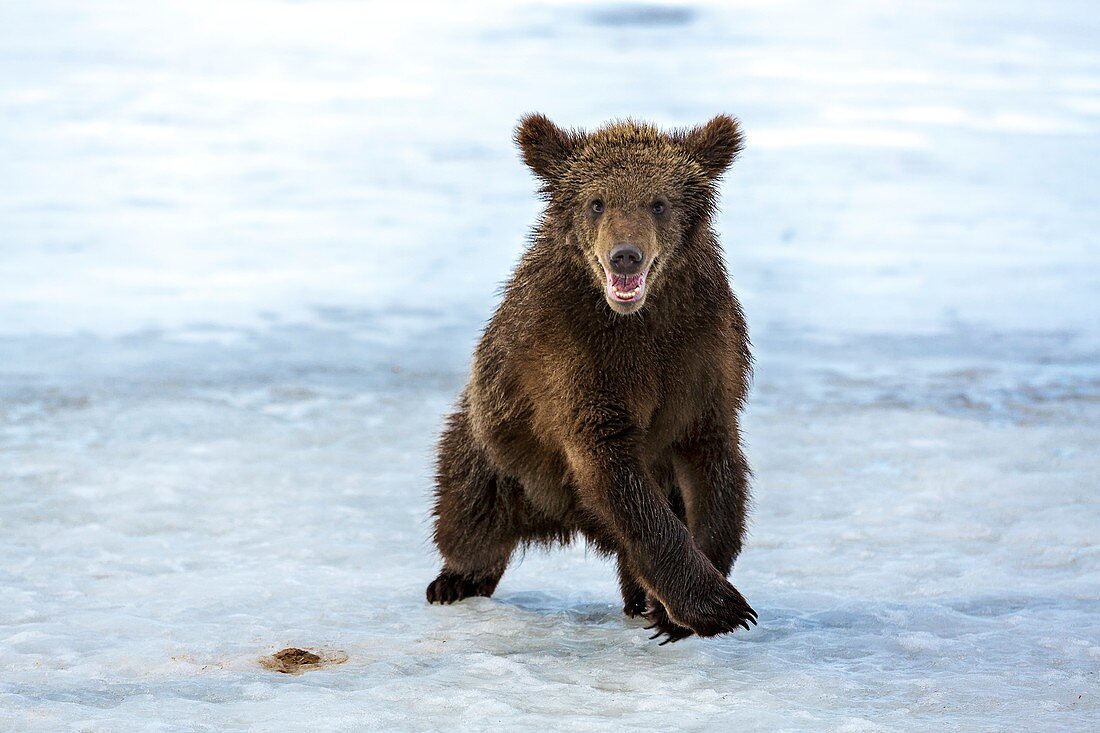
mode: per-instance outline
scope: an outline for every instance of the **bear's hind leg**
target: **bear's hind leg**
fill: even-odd
[[[635,572],[629,567],[628,562],[620,551],[618,558],[618,575],[620,588],[624,602],[623,611],[625,615],[631,618],[639,617],[644,615],[648,607],[647,590],[637,581]]]
[[[465,575],[444,569],[429,585],[426,592],[427,600],[431,603],[449,604],[466,598],[479,596],[488,597],[492,595],[501,575],[481,577]]]
[[[521,536],[525,510],[521,487],[515,480],[500,476],[474,441],[469,430],[465,413],[460,411],[452,415],[441,440],[438,453],[434,513],[435,519],[433,539],[443,558],[444,566],[438,577],[427,586],[426,595],[429,603],[450,603],[474,596],[491,596],[494,591]]]

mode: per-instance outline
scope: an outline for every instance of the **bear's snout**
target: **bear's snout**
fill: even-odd
[[[642,252],[637,246],[627,243],[620,243],[612,247],[609,258],[611,270],[617,275],[633,275],[638,273],[641,269],[644,258]]]

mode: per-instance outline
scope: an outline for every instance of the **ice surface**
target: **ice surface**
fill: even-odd
[[[1094,730],[1100,717],[1100,244],[1100,174],[1100,16],[1091,3],[816,4],[818,3],[386,4],[338,2],[6,3],[0,6],[0,639],[0,729],[36,731],[565,729],[588,730]],[[745,433],[757,483],[751,540],[732,577],[762,616],[752,633],[657,648],[621,611],[612,568],[582,546],[517,558],[493,599],[429,608],[422,595],[438,564],[427,537],[432,443],[465,373],[469,352],[539,208],[509,141],[515,118],[532,109],[580,126],[627,114],[682,126],[724,110],[742,117],[749,146],[725,184],[721,229],[735,286],[746,305],[759,362]],[[347,663],[293,677],[266,671],[257,660],[287,646],[347,653]]]

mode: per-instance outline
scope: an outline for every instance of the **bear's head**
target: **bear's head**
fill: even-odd
[[[523,117],[514,135],[525,162],[542,181],[541,192],[549,203],[545,223],[556,228],[569,245],[577,248],[612,310],[623,315],[641,310],[648,293],[676,266],[677,258],[701,225],[707,225],[717,196],[717,180],[742,149],[742,137],[737,120],[723,114],[696,128],[663,132],[652,125],[630,121],[615,122],[592,132],[562,129],[540,113]]]

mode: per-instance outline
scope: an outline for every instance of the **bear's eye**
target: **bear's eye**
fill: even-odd
[[[652,203],[650,207],[653,214],[657,216],[661,216],[666,210],[666,206],[662,201],[657,201]]]
[[[604,211],[604,205],[603,201],[599,199],[596,199],[591,202],[590,207],[592,211],[596,214],[602,214]]]

